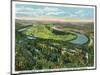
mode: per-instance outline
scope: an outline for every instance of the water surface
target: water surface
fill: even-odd
[[[71,43],[76,44],[83,44],[87,42],[88,41],[88,37],[85,35],[81,33],[76,33],[76,32],[73,34],[77,35],[77,38],[73,40],[70,41]]]

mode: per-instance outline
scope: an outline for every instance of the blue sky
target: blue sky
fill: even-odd
[[[73,18],[88,19],[93,19],[94,17],[94,9],[92,8],[86,8],[84,7],[85,8],[81,7],[66,7],[60,6],[62,7],[52,6],[47,6],[39,5],[35,5],[31,4],[33,5],[29,4],[16,4],[16,16],[56,16],[60,17]]]

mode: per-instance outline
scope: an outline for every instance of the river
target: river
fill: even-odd
[[[85,43],[88,42],[88,37],[82,33],[79,33],[75,32],[73,33],[78,36],[77,37],[76,39],[70,41],[71,43],[76,44],[80,44],[80,45]]]
[[[81,45],[87,42],[88,42],[88,37],[84,34],[79,31],[80,32],[76,31],[78,32],[74,31],[69,31],[69,32],[74,34],[78,37],[77,38],[70,41],[70,43],[77,44]],[[65,31],[62,29],[60,29],[54,26],[55,27],[51,27],[54,29],[60,31]]]
[[[78,44],[81,45],[87,42],[88,42],[89,39],[88,38],[85,34],[79,32],[69,31],[69,32],[74,34],[78,37],[77,38],[70,41],[69,42],[74,44]],[[60,31],[64,31],[63,30],[56,27],[54,27],[52,28]],[[21,32],[25,30],[27,28],[22,28],[24,29],[20,29],[19,32]],[[33,37],[27,36],[28,39],[35,39]]]

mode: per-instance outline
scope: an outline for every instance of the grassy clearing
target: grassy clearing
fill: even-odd
[[[77,37],[75,36],[77,35],[75,35],[71,33],[67,33],[63,35],[60,35],[52,32],[54,31],[49,29],[44,25],[33,25],[33,26],[28,28],[24,33],[24,34],[33,36],[45,39],[50,39],[57,40],[66,41],[71,40]],[[57,31],[56,30],[56,32],[57,32]]]

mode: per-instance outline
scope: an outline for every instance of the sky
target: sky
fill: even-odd
[[[55,6],[48,6],[40,5],[26,4],[21,4],[17,3],[16,6],[16,16],[54,16],[58,17],[56,16],[60,17],[73,18],[88,19],[93,19],[94,17],[94,8],[79,7],[67,7],[59,6],[61,7]]]

